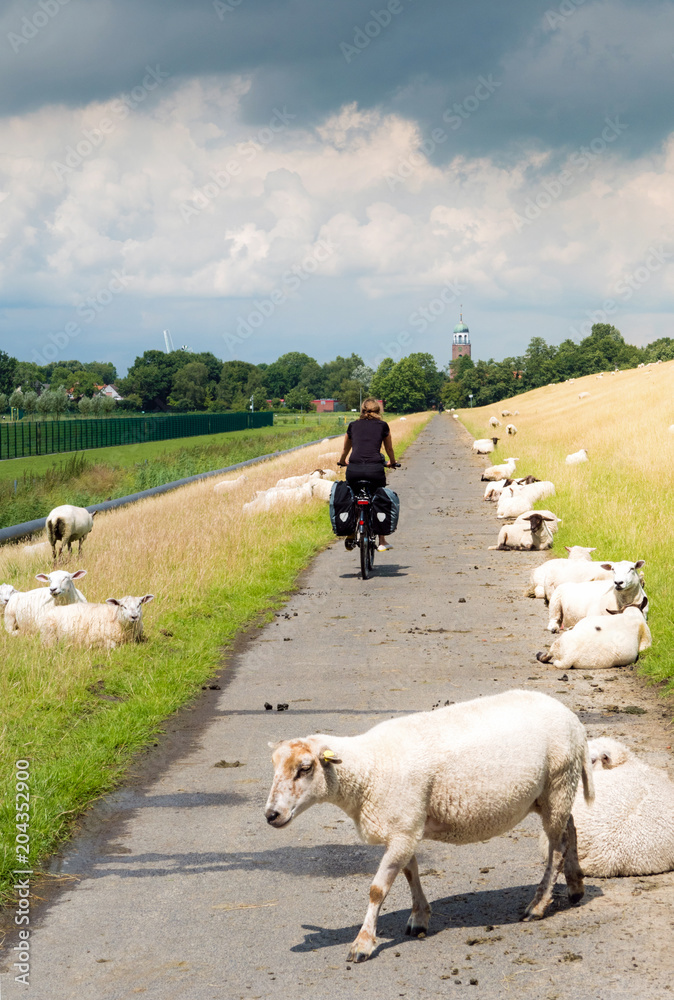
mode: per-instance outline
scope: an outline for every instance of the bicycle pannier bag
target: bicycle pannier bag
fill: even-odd
[[[400,504],[398,495],[389,487],[380,487],[373,493],[372,508],[372,524],[376,532],[383,535],[388,535],[395,532],[398,524]]]
[[[349,484],[343,481],[337,481],[333,483],[329,506],[331,522],[334,533],[338,536],[345,536],[353,534],[356,530],[357,518],[357,509],[353,492]]]

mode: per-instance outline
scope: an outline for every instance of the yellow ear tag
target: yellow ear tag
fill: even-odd
[[[331,759],[335,757],[335,753],[331,750],[327,750],[323,752],[323,757],[326,759]]]

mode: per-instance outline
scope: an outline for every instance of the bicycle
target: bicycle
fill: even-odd
[[[356,480],[351,484],[358,510],[358,517],[354,547],[358,546],[360,555],[361,576],[363,580],[368,580],[374,565],[374,556],[378,546],[377,540],[378,532],[376,526],[372,526],[371,513],[371,506],[374,492],[377,487],[368,480]],[[386,467],[391,469],[400,467],[400,463],[390,464]]]

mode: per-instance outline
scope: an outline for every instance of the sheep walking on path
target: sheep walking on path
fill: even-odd
[[[605,877],[648,875],[674,870],[674,785],[665,771],[650,766],[640,760],[623,744],[611,738],[602,737],[589,742],[596,796],[590,809],[578,794],[572,808],[577,833],[578,859],[586,876]]]
[[[457,844],[476,843],[507,832],[532,812],[539,813],[550,844],[544,876],[525,912],[524,919],[542,918],[550,901],[554,883],[563,866],[571,902],[578,903],[585,892],[576,855],[574,823],[569,814],[580,778],[586,802],[593,799],[592,775],[584,726],[562,703],[542,693],[516,690],[383,722],[361,735],[349,738],[317,734],[276,744],[273,755],[274,776],[265,811],[267,822],[277,828],[286,827],[292,819],[316,803],[334,803],[351,817],[363,841],[387,847],[370,890],[370,901],[364,922],[347,958],[358,963],[368,958],[375,947],[377,920],[381,906],[401,869],[410,884],[413,907],[405,932],[416,937],[427,932],[431,911],[422,888],[415,854],[423,838]]]
[[[59,555],[63,556],[63,548],[67,545],[69,555],[72,555],[72,542],[79,541],[78,556],[81,555],[83,541],[93,528],[93,519],[97,512],[91,513],[84,508],[66,504],[54,508],[46,518],[46,527],[54,561],[57,557],[56,548],[57,541],[61,542]]]

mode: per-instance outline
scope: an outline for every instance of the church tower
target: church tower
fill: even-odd
[[[471,356],[471,348],[469,328],[463,321],[461,311],[460,316],[460,321],[454,328],[453,332],[452,355],[452,362],[462,356]],[[452,371],[451,377],[454,377],[454,372]]]

